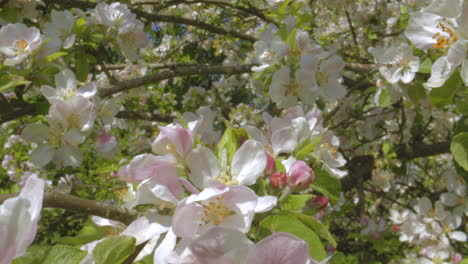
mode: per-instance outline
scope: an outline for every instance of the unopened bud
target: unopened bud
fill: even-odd
[[[374,240],[379,240],[381,238],[381,234],[377,231],[373,231],[370,235],[370,237]]]
[[[268,175],[269,175],[273,174],[276,170],[276,166],[275,161],[273,157],[267,153],[266,152],[267,158],[267,164],[265,169],[265,173]]]
[[[300,161],[295,161],[292,165],[289,172],[290,178],[289,186],[293,187],[306,188],[315,180],[315,172],[308,166],[306,162],[299,160]]]
[[[308,205],[313,208],[319,211],[324,210],[328,205],[328,199],[325,197],[321,196],[317,196],[312,199],[308,201]]]
[[[270,177],[270,185],[274,188],[282,188],[286,186],[288,178],[286,173],[284,172],[274,172]]]
[[[452,258],[452,262],[455,264],[456,264],[460,263],[463,259],[462,255],[459,253],[457,253],[453,255]]]
[[[391,228],[392,231],[394,232],[398,232],[400,229],[401,228],[397,225],[393,225]]]
[[[326,250],[328,254],[333,254],[336,250],[336,248],[331,244],[329,244],[326,246]]]

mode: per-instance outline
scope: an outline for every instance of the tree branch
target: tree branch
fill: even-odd
[[[214,26],[210,24],[200,21],[190,19],[181,17],[166,15],[152,14],[138,10],[133,9],[132,12],[134,12],[137,16],[145,18],[151,21],[155,21],[172,23],[188,25],[198,28],[203,29],[210,32],[219,34],[224,35],[230,35],[238,38],[242,40],[253,42],[257,41],[257,38],[232,30],[226,29],[219,27]]]
[[[139,17],[145,18],[149,21],[155,21],[173,23],[188,25],[198,28],[206,30],[210,32],[219,34],[224,35],[230,35],[246,41],[254,42],[258,39],[255,38],[236,31],[214,26],[211,24],[199,21],[181,17],[166,15],[161,15],[148,13],[137,9],[130,8],[131,12],[135,13]],[[44,0],[45,3],[50,4],[58,4],[70,7],[78,7],[82,9],[93,8],[96,6],[96,3],[92,2],[77,0]]]
[[[174,66],[168,66],[171,70],[166,70],[145,76],[123,81],[109,87],[100,90],[99,95],[101,98],[108,97],[116,93],[132,89],[144,85],[172,78],[192,75],[205,74],[220,74],[231,75],[251,72],[251,68],[254,64],[248,64],[244,65],[202,65],[182,66],[178,65]],[[0,112],[0,124],[28,115],[37,115],[36,108],[34,104],[23,103],[21,108],[16,107],[12,110]],[[158,117],[154,116],[150,119],[158,122],[164,120],[154,120]],[[125,118],[126,114],[123,114],[122,117]]]
[[[106,89],[100,90],[99,95],[101,97],[108,97],[114,94],[144,85],[157,82],[168,79],[171,79],[175,77],[179,77],[192,75],[209,74],[222,74],[229,75],[245,73],[251,72],[251,67],[255,65],[230,65],[226,66],[214,65],[199,65],[195,66],[179,67],[168,70],[161,71],[153,74],[129,80],[122,81],[115,85]]]
[[[150,113],[143,111],[121,111],[114,117],[122,119],[141,120],[152,121],[163,122],[167,122],[167,123],[171,122],[174,118],[174,116],[170,115],[165,115],[161,113]]]
[[[60,208],[87,214],[90,215],[94,215],[109,219],[118,221],[128,225],[137,218],[137,212],[132,211],[105,204],[91,200],[78,197],[54,191],[44,193],[43,206],[45,208]],[[5,200],[19,195],[19,193],[13,193],[11,194],[0,194],[0,204],[2,204]]]
[[[408,160],[423,157],[427,157],[446,153],[450,153],[450,141],[439,142],[430,144],[424,143],[414,143],[410,145],[401,144],[397,146],[397,150],[396,152],[399,159]]]

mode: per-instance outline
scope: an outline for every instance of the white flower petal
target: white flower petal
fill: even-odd
[[[255,140],[247,140],[237,151],[234,156],[232,161],[231,170],[231,177],[237,180],[240,185],[250,185],[255,183],[258,177],[262,174],[266,167],[267,159],[263,145],[259,142]]]

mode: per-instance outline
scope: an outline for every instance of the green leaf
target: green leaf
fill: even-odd
[[[408,88],[408,94],[412,102],[416,103],[425,98],[426,98],[426,91],[422,84],[416,84],[418,85],[413,85]]]
[[[64,237],[63,237],[59,239],[59,243],[73,246],[82,245],[102,238],[104,235],[95,228],[96,227],[90,226],[84,226],[76,236],[70,237],[72,236]]]
[[[299,210],[305,207],[306,202],[314,196],[310,194],[304,194],[298,195],[292,194],[294,195],[289,195],[282,203],[282,208],[285,210]]]
[[[379,101],[379,106],[383,108],[390,106],[392,104],[391,100],[391,96],[389,94],[388,89],[384,88],[383,88],[379,97],[378,103]]]
[[[454,103],[453,102],[453,98],[458,88],[462,86],[462,82],[463,82],[460,76],[461,75],[456,72],[454,72],[451,77],[447,80],[443,86],[438,88],[433,88],[430,93],[430,102],[435,106],[440,107]]]
[[[315,180],[311,186],[312,186],[312,188],[318,191],[327,196],[330,200],[331,201],[335,203],[338,202],[340,196],[341,188],[341,184],[340,180],[332,177],[324,170],[320,168],[313,168],[316,174],[316,176]]]
[[[431,58],[428,57],[420,64],[418,72],[420,73],[424,73],[429,74],[431,73],[432,66],[432,62]]]
[[[74,33],[78,35],[81,35],[87,28],[86,24],[86,20],[83,18],[79,18],[75,23],[73,30]]]
[[[49,252],[49,253],[46,258],[42,263],[43,264],[79,264],[81,261],[87,254],[86,252],[81,250],[77,248],[72,247],[63,245],[55,245]]]
[[[286,169],[282,163],[282,161],[285,159],[281,157],[275,157],[275,162],[276,172],[286,172]]]
[[[27,251],[24,255],[20,257],[15,259],[12,263],[13,264],[33,264],[42,263],[44,259],[45,259],[49,252],[52,248],[52,246],[45,246],[33,245],[29,247],[28,247]]]
[[[90,71],[90,67],[87,55],[86,54],[85,49],[82,47],[76,49],[75,59],[76,71],[76,76],[77,80],[82,82],[85,81]]]
[[[230,164],[235,153],[240,146],[240,141],[248,138],[248,135],[244,128],[236,129],[231,127],[227,127],[223,135],[216,148],[215,153],[219,160],[222,171],[227,171],[227,166]]]
[[[117,236],[108,238],[97,244],[93,251],[93,255],[96,262],[96,264],[120,264],[129,256],[135,251],[135,243],[136,239],[132,237],[126,236]]]
[[[68,54],[67,52],[58,52],[56,53],[55,53],[46,57],[45,61],[48,63],[49,63],[59,58],[60,57],[64,56]]]
[[[307,156],[308,154],[312,152],[316,145],[320,142],[322,138],[320,137],[316,137],[310,143],[310,139],[308,139],[303,143],[299,146],[297,147],[293,155],[296,159],[300,160],[304,160]]]
[[[468,132],[458,133],[455,137],[453,137],[450,148],[452,154],[453,154],[454,158],[457,162],[464,170],[468,171]]]
[[[337,246],[337,242],[329,231],[327,227],[313,218],[307,215],[296,213],[294,213],[294,216],[305,224],[318,235],[318,236],[327,241],[335,247]]]
[[[260,224],[261,227],[272,232],[287,232],[296,236],[302,239],[308,243],[310,251],[311,256],[318,260],[322,260],[327,257],[327,255],[321,242],[320,239],[314,231],[312,230],[305,224],[294,216],[292,215],[276,215],[274,216],[270,216],[261,221]]]
[[[40,101],[35,103],[35,109],[38,114],[46,115],[47,114],[50,107],[50,103],[47,101]]]
[[[19,76],[8,74],[0,77],[0,92],[4,92],[17,86],[24,85],[26,85],[30,83],[31,82],[26,80],[21,76]]]

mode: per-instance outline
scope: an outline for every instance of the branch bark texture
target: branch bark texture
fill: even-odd
[[[137,218],[137,213],[133,211],[128,210],[105,204],[95,201],[55,191],[44,193],[43,208],[60,208],[87,214],[90,215],[94,215],[128,224]],[[11,194],[0,194],[0,204],[2,204],[5,200],[19,195],[19,193],[13,193]]]

